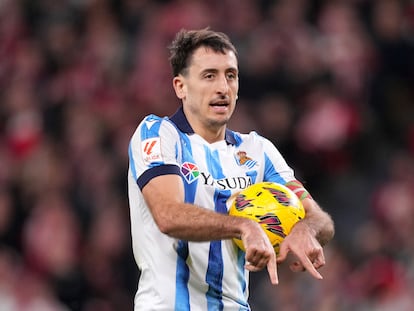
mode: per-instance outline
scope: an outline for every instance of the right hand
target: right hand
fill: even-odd
[[[302,221],[295,225],[290,233],[281,244],[279,255],[277,262],[280,263],[286,260],[290,252],[294,256],[295,260],[288,265],[293,272],[303,271],[307,270],[311,275],[317,279],[323,279],[322,275],[316,270],[325,265],[325,259],[322,247],[315,237],[308,225]]]
[[[254,272],[259,271],[266,267],[272,284],[278,284],[276,256],[273,246],[271,244],[269,239],[259,224],[251,220],[247,220],[241,237],[246,253],[245,257],[246,263],[245,268],[250,271]]]

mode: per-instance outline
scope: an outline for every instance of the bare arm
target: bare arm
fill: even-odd
[[[318,279],[322,279],[322,275],[316,270],[326,264],[322,247],[332,239],[334,234],[334,225],[330,216],[320,208],[320,207],[313,199],[307,198],[302,201],[302,202],[306,211],[306,217],[297,223],[281,245],[280,254],[277,260],[279,262],[283,262],[286,258],[289,252],[293,253],[297,259],[291,265],[291,269],[294,271],[301,271],[305,269],[313,276]]]
[[[218,213],[190,204],[184,203],[184,190],[181,178],[176,175],[164,175],[152,179],[142,190],[145,200],[152,214],[155,221],[161,232],[175,238],[191,241],[206,241],[236,238],[241,238],[244,244],[246,251],[246,268],[252,271],[257,271],[267,267],[272,284],[278,283],[276,259],[273,248],[264,232],[256,222],[246,219]]]
[[[306,216],[303,222],[311,228],[314,232],[315,237],[322,246],[326,245],[334,236],[334,224],[332,218],[324,211],[320,207],[316,202],[312,199],[307,198],[302,201],[306,212]]]

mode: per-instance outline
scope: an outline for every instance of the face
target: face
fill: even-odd
[[[238,65],[236,56],[233,51],[228,51],[224,54],[205,47],[199,47],[193,54],[187,73],[174,78],[173,83],[177,96],[182,100],[185,113],[191,125],[196,133],[212,132],[216,132],[224,129],[235,108],[239,84],[238,79]]]

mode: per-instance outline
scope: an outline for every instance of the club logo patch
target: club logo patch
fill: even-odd
[[[243,166],[243,165],[251,169],[252,168],[257,164],[257,161],[253,160],[252,158],[248,157],[246,152],[244,151],[238,151],[236,154],[235,158],[237,163],[239,166]]]
[[[162,161],[161,146],[160,139],[159,137],[155,137],[153,138],[147,139],[141,142],[141,149],[143,156],[144,163],[147,165],[154,162],[158,162]]]
[[[184,162],[181,167],[181,173],[187,182],[187,183],[191,184],[193,182],[200,176],[200,172],[198,168],[195,164],[188,162]]]

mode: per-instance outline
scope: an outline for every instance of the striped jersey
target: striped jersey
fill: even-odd
[[[135,302],[135,311],[156,310],[200,311],[211,310],[250,310],[248,302],[248,271],[244,269],[245,261],[243,252],[230,240],[199,242],[184,241],[170,237],[160,232],[143,198],[141,191],[148,181],[157,176],[168,174],[180,175],[184,185],[186,202],[220,213],[228,213],[227,199],[233,194],[256,182],[269,181],[283,184],[295,179],[293,172],[274,145],[268,140],[254,132],[243,134],[226,129],[225,140],[210,144],[193,131],[185,116],[181,107],[172,117],[160,117],[150,114],[140,123],[131,139],[129,147],[129,159],[128,184],[133,250],[137,264],[141,272]]]

